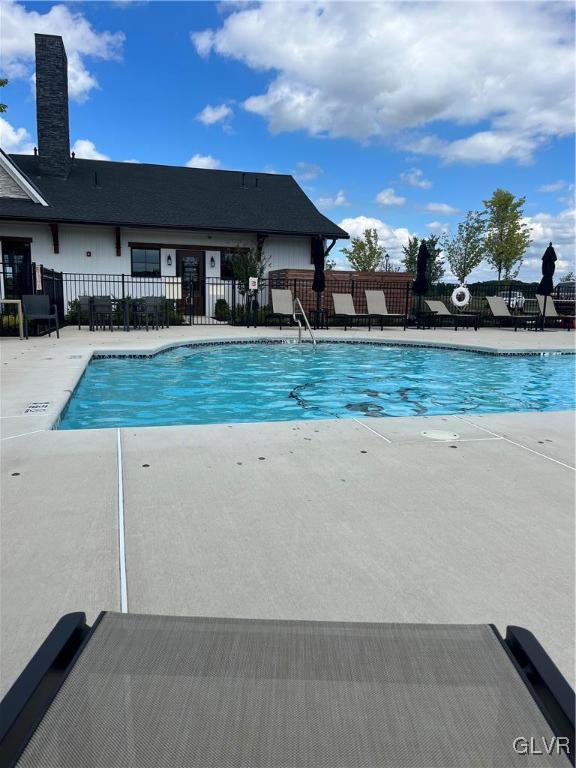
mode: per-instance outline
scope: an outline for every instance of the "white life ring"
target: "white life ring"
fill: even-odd
[[[451,301],[453,305],[459,308],[465,307],[469,304],[471,297],[470,293],[468,289],[465,285],[461,285],[454,289],[451,295]]]

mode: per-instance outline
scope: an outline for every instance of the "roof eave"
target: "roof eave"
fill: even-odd
[[[184,230],[193,231],[207,231],[236,233],[258,233],[270,235],[275,235],[309,237],[321,236],[325,238],[340,239],[349,239],[349,235],[342,230],[338,232],[314,230],[308,231],[299,231],[275,229],[257,228],[226,227],[164,224],[154,224],[131,221],[105,221],[85,219],[72,219],[58,216],[44,217],[25,216],[14,214],[5,214],[0,211],[0,220],[26,221],[36,223],[50,223],[135,228]]]

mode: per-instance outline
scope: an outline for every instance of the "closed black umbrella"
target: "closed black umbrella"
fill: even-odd
[[[311,249],[311,254],[314,267],[314,274],[312,286],[313,291],[317,294],[316,304],[317,316],[316,321],[319,322],[319,315],[321,299],[320,295],[325,289],[325,261],[324,244],[322,238],[317,237],[312,240]]]
[[[427,276],[429,253],[425,241],[422,239],[417,258],[417,274],[412,286],[413,292],[417,295],[421,297],[419,301],[419,310],[422,311],[422,298],[428,290],[429,285]]]
[[[550,242],[542,258],[542,279],[539,284],[538,289],[538,294],[544,296],[544,305],[542,321],[542,328],[544,328],[547,297],[553,292],[553,277],[555,270],[555,264],[557,257],[551,242]]]

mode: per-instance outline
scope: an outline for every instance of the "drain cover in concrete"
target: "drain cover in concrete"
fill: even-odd
[[[442,441],[447,441],[456,440],[460,438],[459,434],[452,432],[440,430],[426,430],[421,432],[421,435],[430,439]]]
[[[46,411],[50,403],[48,402],[33,402],[29,403],[24,412],[25,413],[33,413],[42,412]]]

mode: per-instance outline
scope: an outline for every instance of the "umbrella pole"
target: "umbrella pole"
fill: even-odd
[[[547,293],[544,297],[543,318],[542,316],[541,330],[544,331],[545,324],[547,297]]]

